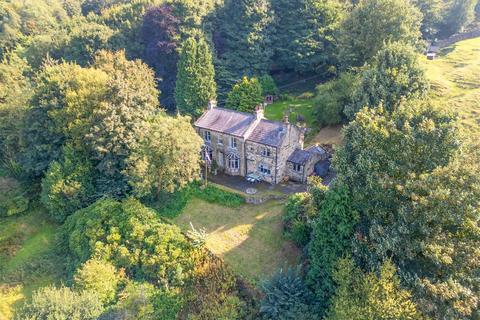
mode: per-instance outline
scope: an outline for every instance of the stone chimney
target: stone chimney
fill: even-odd
[[[215,100],[210,100],[208,104],[208,110],[212,110],[212,109],[216,108],[217,104],[217,101]]]
[[[289,124],[289,114],[287,113],[285,113],[283,117],[283,123],[288,124]]]
[[[263,105],[259,104],[261,105],[257,105],[255,109],[255,113],[256,119],[258,119],[259,120],[264,118],[264,110]]]

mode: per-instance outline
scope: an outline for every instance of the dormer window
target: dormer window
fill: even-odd
[[[269,148],[263,148],[262,151],[262,155],[265,157],[269,157],[271,156],[271,152]]]
[[[205,131],[204,134],[204,138],[206,142],[211,142],[211,132],[209,131]]]
[[[236,138],[232,137],[230,139],[230,147],[234,149],[238,148],[237,147],[237,142]]]

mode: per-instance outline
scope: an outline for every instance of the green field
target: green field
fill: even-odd
[[[265,116],[267,119],[281,121],[286,113],[287,111],[289,114],[289,121],[295,124],[297,115],[302,115],[305,119],[306,123],[308,127],[314,127],[314,118],[313,111],[314,99],[300,99],[291,97],[290,99],[282,101],[278,101],[270,105],[265,108]]]
[[[173,221],[185,231],[190,229],[190,222],[197,229],[204,228],[207,234],[207,247],[214,253],[224,258],[234,271],[254,283],[261,279],[270,275],[282,267],[296,263],[299,256],[299,251],[294,245],[283,238],[282,212],[283,208],[283,203],[279,201],[272,201],[259,205],[244,205],[238,208],[227,208],[195,198],[187,206],[182,214]]]
[[[472,137],[480,137],[480,38],[460,42],[450,47],[443,49],[439,57],[435,60],[431,61],[424,59],[424,63],[426,67],[427,75],[431,82],[432,88],[432,98],[443,108],[458,113],[460,122],[465,134]]]

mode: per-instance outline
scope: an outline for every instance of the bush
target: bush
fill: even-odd
[[[118,286],[122,278],[118,273],[115,267],[109,262],[92,259],[86,262],[78,269],[76,271],[74,278],[75,287],[81,290],[94,292],[105,305],[113,301],[114,301]]]
[[[283,218],[284,224],[284,232],[286,237],[294,242],[298,245],[303,247],[307,244],[310,238],[311,228],[310,224],[307,218],[308,216],[308,210],[310,210],[311,195],[308,193],[298,193],[290,196],[287,201],[285,206]]]
[[[358,85],[358,77],[349,73],[342,73],[339,78],[328,82],[317,87],[317,93],[314,106],[314,112],[317,122],[320,126],[335,125],[346,121],[346,117],[344,114],[344,107],[351,104]]]
[[[72,147],[67,145],[63,150],[63,158],[61,162],[54,161],[49,167],[42,181],[41,201],[48,211],[51,217],[59,223],[63,223],[67,217],[77,210],[86,206],[90,203],[94,190],[92,179],[92,168],[87,157],[79,154]]]
[[[228,191],[219,188],[213,185],[209,184],[205,187],[195,184],[192,188],[192,195],[196,197],[211,203],[216,203],[223,206],[234,208],[238,207],[245,204],[245,198],[238,194]]]
[[[301,100],[306,100],[313,99],[315,96],[315,94],[311,92],[305,92],[301,94],[296,97]]]
[[[188,241],[181,233],[178,227],[160,222],[155,211],[143,206],[138,200],[130,199],[120,202],[107,198],[98,201],[87,208],[78,211],[67,219],[62,229],[61,238],[63,248],[70,256],[74,267],[93,257],[111,262],[115,267],[125,269],[127,276],[152,282],[157,285],[166,285],[171,287],[180,286],[189,278],[193,264],[191,256],[193,248]]]
[[[53,287],[46,287],[38,290],[33,293],[32,300],[24,306],[16,316],[17,320],[36,319],[74,320],[96,320],[103,310],[102,304],[98,298],[94,293],[88,291],[77,293],[66,287],[57,288]]]
[[[275,96],[278,94],[279,90],[273,78],[269,75],[264,75],[259,78],[259,81],[262,88],[262,91],[264,96],[269,95]]]
[[[16,215],[21,214],[27,211],[29,208],[30,199],[26,197],[20,184],[13,179],[7,178],[0,178],[0,217],[7,217]]]
[[[262,92],[262,88],[257,78],[250,78],[245,77],[235,84],[229,94],[227,98],[226,107],[232,109],[245,112],[252,112],[255,110],[256,106],[264,102],[264,97]]]

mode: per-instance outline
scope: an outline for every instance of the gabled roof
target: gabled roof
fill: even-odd
[[[255,114],[246,113],[228,109],[220,108],[212,108],[206,112],[195,122],[195,126],[209,130],[225,133],[241,137],[243,137],[251,125],[255,120]]]
[[[326,151],[322,148],[320,146],[314,145],[310,147],[305,150],[310,153],[314,153],[318,154],[322,156],[326,155]]]
[[[263,119],[258,122],[258,123],[253,130],[246,140],[258,143],[276,147],[280,146],[287,131],[286,125],[283,122],[271,121]]]
[[[296,149],[290,156],[287,161],[290,162],[297,164],[304,165],[309,159],[312,155],[311,153],[305,150]]]

